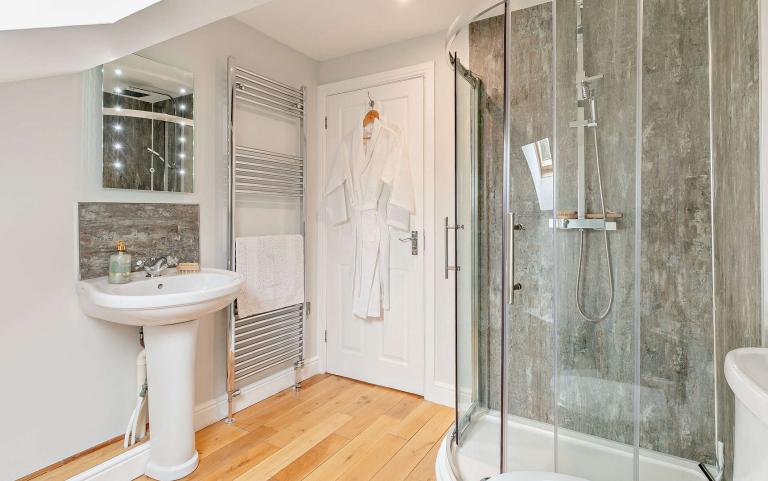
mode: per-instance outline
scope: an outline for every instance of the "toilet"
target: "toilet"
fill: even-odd
[[[768,457],[765,450],[768,443],[768,348],[743,348],[728,352],[725,361],[725,377],[736,398],[735,411],[735,438],[733,468],[734,466],[733,481],[761,481],[768,480]]]
[[[487,481],[587,481],[585,479],[562,474],[543,472],[520,471],[522,472],[511,472],[498,475],[491,478]]]

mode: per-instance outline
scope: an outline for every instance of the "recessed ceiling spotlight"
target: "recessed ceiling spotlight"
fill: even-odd
[[[113,129],[116,131],[122,131],[122,125],[118,123],[114,123],[116,124],[113,124]]]
[[[184,88],[180,88],[179,90],[180,94],[186,94],[187,92],[188,91]]]
[[[186,111],[186,105],[184,104],[180,104],[179,107],[182,112]]]
[[[121,150],[122,148],[122,144],[118,143],[114,143],[113,146],[115,150]]]
[[[178,172],[178,174],[183,176],[184,174],[185,176],[185,171],[184,169],[180,169]]]
[[[185,153],[180,153],[179,156],[180,159],[185,159],[186,157]]]
[[[186,138],[184,137],[179,137],[179,139],[178,139],[180,143],[184,143],[186,140]]]
[[[121,162],[116,160],[112,164],[114,168],[119,170],[120,169],[122,168],[122,164]]]
[[[123,92],[123,89],[119,87],[115,87],[114,90],[115,93],[119,93],[118,94]]]
[[[120,76],[124,73],[123,72],[120,68],[116,68],[115,70],[114,68],[114,72],[116,76]]]
[[[185,122],[179,122],[178,125],[182,127],[186,126],[185,125]]]
[[[117,111],[121,111],[122,109],[123,108],[119,105],[117,105],[116,107],[115,105],[115,110]]]

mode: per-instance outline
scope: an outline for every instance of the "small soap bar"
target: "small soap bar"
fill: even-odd
[[[200,271],[200,267],[199,263],[195,262],[193,263],[178,263],[176,267],[178,273],[192,273]]]

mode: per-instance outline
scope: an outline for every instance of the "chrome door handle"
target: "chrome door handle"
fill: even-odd
[[[514,213],[507,213],[508,219],[507,223],[508,235],[507,272],[507,302],[509,305],[513,305],[515,300],[514,295],[515,291],[523,290],[522,284],[518,282],[515,282],[515,262],[514,258],[515,254],[515,232],[518,231],[525,230],[525,225],[523,224],[516,223],[516,217]]]
[[[401,238],[397,239],[402,242],[411,242],[411,255],[415,256],[418,255],[418,231],[411,231],[411,236],[409,237]]]
[[[445,269],[444,273],[445,279],[449,279],[449,271],[459,271],[461,266],[449,266],[449,256],[448,252],[449,234],[449,230],[453,230],[456,231],[460,229],[464,229],[464,225],[449,225],[449,218],[445,216]]]

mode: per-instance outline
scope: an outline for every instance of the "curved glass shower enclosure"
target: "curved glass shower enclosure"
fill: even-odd
[[[445,270],[456,278],[456,429],[446,448],[444,478],[477,481],[502,472],[558,472],[591,481],[706,481],[704,469],[716,474],[721,463],[717,429],[712,257],[712,161],[710,151],[708,1],[688,0],[683,8],[673,2],[642,2],[634,0],[564,0],[544,1],[508,1],[484,6],[454,26],[448,46],[455,75],[456,219],[445,219],[446,236],[455,236],[455,266]]]

